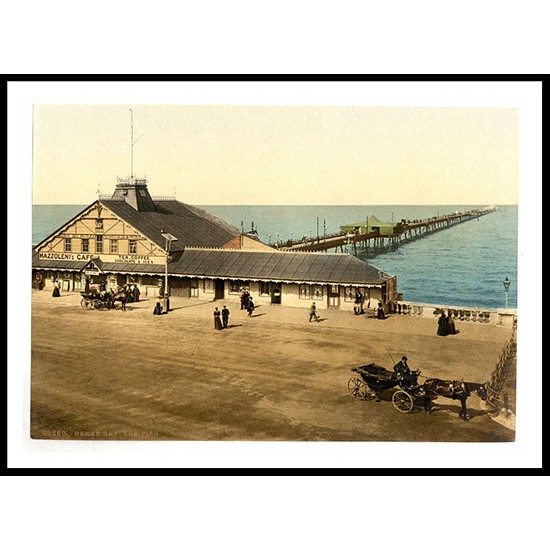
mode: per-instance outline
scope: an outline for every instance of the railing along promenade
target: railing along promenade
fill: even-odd
[[[340,248],[343,253],[344,249],[356,255],[363,254],[368,256],[369,252],[378,253],[397,248],[401,244],[426,236],[435,232],[469,220],[475,219],[495,211],[496,208],[486,207],[465,212],[461,212],[419,220],[403,220],[395,225],[392,233],[383,233],[377,228],[367,233],[355,232],[341,232],[315,237],[304,237],[299,240],[290,240],[273,244],[274,248],[286,251],[325,251]]]

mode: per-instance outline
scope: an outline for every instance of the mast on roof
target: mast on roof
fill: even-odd
[[[134,143],[133,136],[133,111],[134,110],[130,109],[129,110],[131,114],[131,183],[135,182],[134,181],[133,170],[133,147]]]
[[[130,183],[134,183],[135,182],[134,178],[133,167],[133,146],[141,139],[142,135],[140,135],[134,142],[133,134],[134,136],[133,127],[133,109],[130,108],[129,110],[131,114],[131,168]]]

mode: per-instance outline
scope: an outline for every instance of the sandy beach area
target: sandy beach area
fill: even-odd
[[[457,321],[458,335],[437,337],[437,319],[395,315],[382,320],[340,311],[320,311],[321,322],[308,322],[308,309],[259,306],[250,319],[237,303],[226,302],[231,312],[228,329],[214,331],[213,308],[224,304],[173,297],[170,314],[154,316],[152,298],[128,305],[127,310],[84,310],[78,292],[54,298],[46,291],[32,291],[31,437],[37,439],[102,440],[274,441],[446,441],[504,442],[515,440],[513,424],[494,421],[477,395],[468,398],[469,423],[458,418],[459,402],[443,398],[437,399],[435,412],[429,416],[421,409],[403,415],[391,405],[391,390],[380,395],[380,401],[365,401],[352,398],[347,389],[351,368],[373,362],[389,368],[405,354],[412,369],[420,369],[423,376],[479,382],[488,381],[504,346],[512,334],[508,327]],[[514,373],[508,391],[513,392]]]

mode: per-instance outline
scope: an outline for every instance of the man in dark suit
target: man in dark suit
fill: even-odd
[[[229,309],[224,305],[221,312],[223,328],[227,328],[228,324],[228,321],[230,313]]]
[[[420,371],[416,370],[415,371],[411,371],[408,365],[408,360],[406,356],[402,356],[401,361],[396,364],[393,369],[395,373],[397,373],[403,381],[406,386],[412,387],[417,385],[417,377]]]

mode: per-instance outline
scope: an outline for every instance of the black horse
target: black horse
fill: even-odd
[[[124,289],[120,289],[113,295],[112,307],[115,308],[116,306],[116,302],[120,302],[122,311],[126,311],[126,305],[129,301],[131,294],[129,290]]]
[[[444,380],[433,378],[428,378],[422,386],[425,394],[424,403],[424,410],[428,413],[432,412],[433,406],[433,400],[439,397],[445,397],[461,401],[461,410],[459,414],[460,418],[466,421],[471,419],[467,412],[466,401],[473,391],[484,401],[487,397],[487,390],[485,384],[469,382]]]

